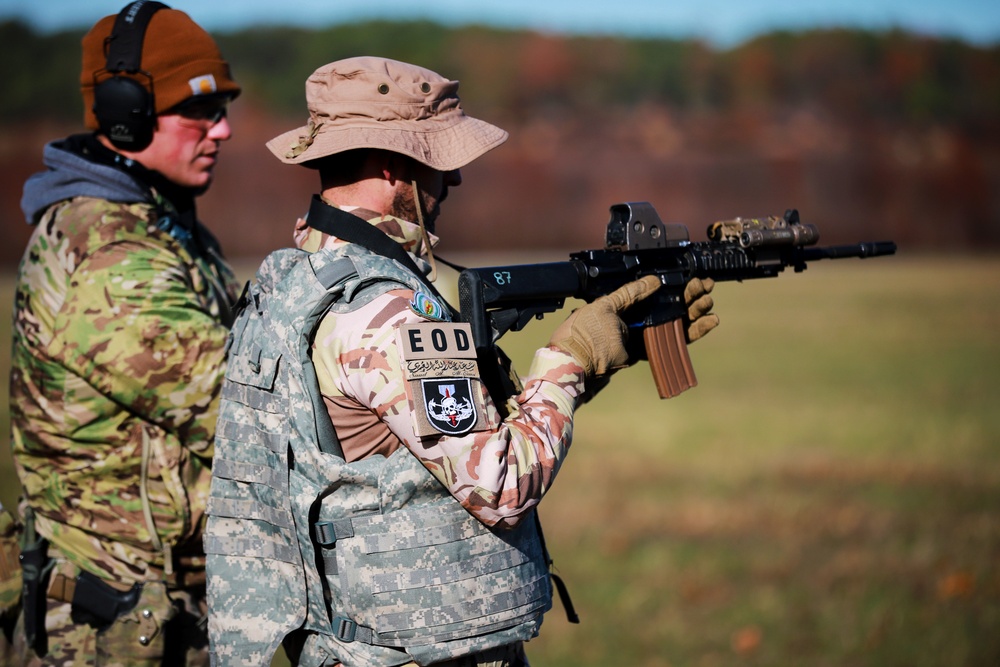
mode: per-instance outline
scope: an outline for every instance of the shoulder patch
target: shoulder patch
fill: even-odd
[[[486,395],[479,376],[475,349],[472,344],[471,327],[468,323],[426,322],[418,324],[401,325],[397,330],[397,339],[415,433],[418,437],[447,435],[456,436],[489,428],[486,417]]]
[[[442,379],[421,379],[421,392],[424,411],[430,425],[435,429],[447,435],[462,435],[471,431],[478,421],[478,415],[473,396],[470,378],[446,378]]]
[[[425,318],[433,321],[442,322],[446,320],[445,310],[441,304],[432,296],[422,291],[415,291],[409,305],[412,310],[419,315]]]

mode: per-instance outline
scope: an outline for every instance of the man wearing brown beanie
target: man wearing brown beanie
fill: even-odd
[[[19,665],[208,665],[202,532],[210,481],[215,423],[228,331],[237,294],[234,278],[213,236],[197,219],[194,200],[210,186],[222,143],[231,137],[226,105],[241,92],[213,39],[186,14],[157,2],[138,1],[101,20],[83,37],[81,82],[88,132],[48,144],[43,152],[46,170],[28,179],[21,204],[28,223],[36,227],[20,266],[16,288],[10,392],[13,454],[23,491],[23,605],[14,640]]]

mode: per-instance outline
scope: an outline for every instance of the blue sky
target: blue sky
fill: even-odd
[[[427,18],[451,25],[480,23],[557,32],[586,33],[598,32],[630,35],[700,37],[720,46],[732,46],[760,32],[776,28],[798,28],[840,26],[875,28],[901,27],[925,34],[960,37],[978,44],[1000,44],[1000,3],[996,0],[700,0],[682,3],[669,0],[272,0],[167,0],[167,5],[184,10],[209,30],[233,30],[256,24],[326,25],[366,18]],[[18,17],[45,31],[89,25],[102,15],[116,13],[128,0],[0,0],[0,19]]]

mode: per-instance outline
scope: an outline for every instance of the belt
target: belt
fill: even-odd
[[[47,597],[56,600],[63,602],[72,602],[75,590],[76,584],[75,578],[68,577],[60,573],[55,573],[50,577],[50,581],[47,592]]]
[[[64,602],[72,602],[76,586],[76,579],[61,572],[56,572],[51,575],[47,593],[48,598]],[[167,589],[181,589],[198,587],[206,583],[206,575],[204,570],[176,572],[167,577]],[[108,585],[119,590],[126,591],[132,587],[120,583],[104,580]]]

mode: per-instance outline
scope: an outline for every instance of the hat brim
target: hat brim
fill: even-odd
[[[384,149],[406,155],[432,168],[442,171],[452,171],[462,167],[506,141],[508,133],[500,128],[475,118],[465,116],[458,122],[433,131],[414,131],[411,123],[405,128],[394,128],[388,123],[381,123],[382,127],[366,127],[360,126],[336,127],[332,125],[321,125],[311,142],[302,149],[297,150],[311,133],[310,126],[304,126],[277,136],[266,143],[267,148],[280,160],[287,164],[301,164],[349,150],[364,148]]]

